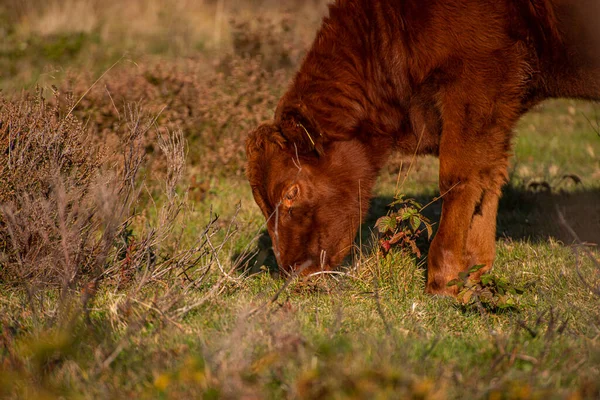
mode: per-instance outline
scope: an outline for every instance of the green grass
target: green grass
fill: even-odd
[[[272,270],[273,256],[265,258],[266,268],[253,267],[254,274],[235,272],[229,281],[216,269],[209,279],[190,291],[182,304],[193,304],[218,286],[219,291],[193,310],[175,318],[162,303],[166,289],[160,281],[144,287],[136,298],[134,286],[103,285],[92,303],[89,315],[56,320],[70,313],[56,309],[56,292],[45,288],[35,294],[46,307],[36,315],[24,289],[0,283],[0,397],[31,398],[296,398],[534,399],[597,398],[600,394],[600,297],[590,289],[600,287],[600,271],[558,222],[557,206],[584,242],[600,243],[600,138],[598,134],[598,105],[570,100],[548,101],[524,117],[518,125],[509,181],[499,209],[498,254],[492,274],[526,289],[512,308],[491,311],[445,298],[430,297],[424,293],[425,262],[397,249],[382,258],[370,244],[374,220],[384,214],[411,160],[406,158],[401,172],[397,158],[384,169],[376,185],[370,216],[362,228],[363,256],[350,261],[341,274],[287,282]],[[183,248],[199,241],[206,225],[218,214],[216,244],[226,241],[217,257],[227,271],[245,249],[266,252],[269,244],[262,233],[264,221],[244,177],[224,174],[215,166],[214,175],[201,177],[211,183],[202,197],[192,195],[181,221],[179,243]],[[41,59],[24,51],[8,62],[15,68],[22,62],[35,69],[27,59],[47,60],[77,67],[85,51],[98,45],[93,35],[35,42],[47,51]],[[401,188],[404,193],[426,205],[437,195],[437,159],[417,158]],[[441,207],[437,201],[424,212],[437,223]],[[5,89],[28,86],[30,79],[1,83]],[[552,191],[538,191],[530,183],[547,183]],[[596,261],[600,256],[595,244],[587,247]],[[155,221],[158,210],[147,210],[148,221]],[[576,175],[582,183],[576,184],[564,175]],[[180,277],[170,277],[170,283],[180,284]]]
[[[174,324],[157,316],[143,320],[133,331],[110,325],[109,309],[121,294],[108,290],[98,295],[90,322],[70,331],[71,339],[65,342],[60,330],[42,331],[44,335],[59,335],[48,351],[40,349],[39,337],[31,335],[30,316],[20,308],[24,298],[9,288],[3,288],[2,314],[11,316],[4,328],[17,329],[15,353],[27,363],[5,386],[21,386],[24,394],[34,397],[43,392],[87,397],[118,396],[235,398],[242,395],[264,398],[395,398],[399,397],[432,398],[496,397],[507,398],[565,398],[576,393],[591,399],[597,394],[600,362],[598,297],[586,287],[579,274],[597,288],[600,272],[589,260],[575,255],[569,237],[549,236],[548,226],[557,224],[553,203],[577,204],[582,197],[581,210],[571,210],[573,218],[597,217],[600,203],[586,200],[598,199],[599,181],[588,178],[597,174],[597,161],[586,148],[600,155],[600,140],[579,115],[574,130],[542,121],[559,119],[573,102],[554,102],[523,119],[514,151],[521,167],[545,170],[556,164],[565,166],[559,174],[576,172],[584,183],[566,188],[567,194],[532,193],[525,184],[536,176],[514,175],[500,209],[498,255],[493,273],[527,289],[511,310],[481,313],[475,306],[462,306],[453,300],[424,295],[424,264],[397,250],[383,259],[366,258],[346,275],[292,283],[274,301],[270,301],[285,282],[264,272],[240,278],[217,297]],[[224,249],[222,262],[230,266],[232,256],[250,243],[262,227],[262,217],[242,177],[215,178],[207,196],[190,212],[183,239],[192,241],[207,222],[211,211],[221,216],[225,227],[235,219],[238,232]],[[411,195],[430,199],[435,193],[434,159],[420,159],[405,185]],[[384,212],[382,205],[395,191],[396,173],[384,172],[377,185],[374,215]],[[537,120],[552,129],[551,136],[569,142],[567,155],[545,142],[547,134],[526,127]],[[31,354],[54,354],[56,365],[35,367]],[[98,370],[98,358],[107,357],[117,348],[117,355],[107,368]],[[594,112],[594,106],[576,102],[582,113]],[[530,143],[539,143],[553,154],[540,154]],[[572,163],[571,153],[580,157]]]

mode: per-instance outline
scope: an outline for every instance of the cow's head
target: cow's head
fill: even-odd
[[[305,272],[332,268],[340,264],[352,247],[357,230],[367,210],[370,193],[376,173],[376,168],[370,158],[368,147],[357,139],[329,141],[324,138],[316,124],[307,119],[289,115],[261,125],[248,136],[246,147],[248,160],[247,173],[255,200],[267,220],[267,226],[279,267],[288,272],[301,269]]]

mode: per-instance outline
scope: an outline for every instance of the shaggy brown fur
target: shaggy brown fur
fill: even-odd
[[[255,199],[267,219],[279,266],[287,271],[302,266],[310,270],[334,267],[347,255],[366,210],[376,176],[392,150],[434,154],[440,157],[439,187],[444,196],[441,222],[429,252],[427,289],[429,293],[454,294],[445,284],[471,265],[485,264],[484,272],[491,268],[495,255],[496,214],[501,188],[506,179],[513,127],[520,116],[536,103],[548,97],[600,98],[600,66],[597,30],[584,16],[598,11],[600,1],[587,0],[338,0],[331,8],[295,80],[278,105],[274,121],[262,124],[247,139],[247,173]]]

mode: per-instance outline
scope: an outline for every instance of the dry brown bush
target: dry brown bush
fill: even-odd
[[[85,126],[70,112],[76,105],[75,99],[57,96],[50,106],[39,93],[11,101],[0,99],[0,282],[24,289],[34,320],[43,320],[50,315],[52,320],[76,321],[101,288],[121,288],[126,295],[118,298],[119,304],[114,304],[116,324],[126,324],[133,315],[138,322],[152,314],[168,320],[180,317],[222,289],[222,283],[236,280],[220,265],[220,280],[208,273],[218,262],[223,245],[214,239],[218,229],[211,219],[192,246],[183,246],[179,238],[185,226],[187,191],[179,189],[185,165],[185,143],[182,133],[155,126],[156,119],[148,120],[146,114],[137,106],[127,106],[117,154],[95,144]],[[142,188],[147,188],[142,172],[149,131],[154,131],[155,145],[164,166],[162,178],[156,188],[161,199],[159,206],[151,199],[142,200]],[[208,279],[213,283],[207,292],[189,293]],[[49,293],[56,293],[56,300],[48,301]],[[155,290],[144,290],[151,285]]]
[[[0,100],[0,248],[0,266],[0,281],[24,280],[47,283],[71,285],[81,272],[90,272],[101,267],[106,254],[106,243],[97,235],[99,230],[115,231],[114,221],[107,217],[112,211],[111,197],[100,191],[99,176],[102,158],[99,148],[89,145],[89,135],[78,120],[72,115],[61,117],[58,107],[49,107],[39,94],[11,102]],[[91,264],[87,262],[90,257],[95,259]]]
[[[187,159],[194,167],[194,173],[201,176],[214,170],[228,174],[243,174],[245,134],[260,121],[268,118],[290,73],[280,61],[289,55],[268,61],[258,53],[243,53],[212,61],[198,58],[169,63],[121,64],[102,80],[92,84],[89,76],[75,76],[47,102],[40,93],[10,100],[2,99],[0,105],[0,281],[23,286],[32,297],[49,287],[57,288],[60,294],[87,288],[94,293],[100,280],[131,287],[136,297],[147,283],[169,278],[160,309],[181,315],[191,308],[181,304],[182,295],[202,281],[218,258],[214,253],[223,247],[210,242],[215,229],[210,223],[194,247],[184,248],[176,241],[186,197],[177,193]],[[159,192],[161,202],[151,214],[142,206],[153,204],[150,198],[139,204],[141,187],[150,189],[143,197]],[[268,36],[281,33],[268,25],[267,32],[256,39],[269,41]],[[229,275],[220,264],[221,275],[232,281]],[[191,144],[186,155],[185,140]],[[281,48],[271,53],[287,52]]]
[[[262,120],[269,118],[278,98],[278,92],[287,78],[282,71],[271,73],[264,72],[257,60],[234,58],[218,68],[207,70],[205,62],[194,60],[179,61],[168,65],[164,63],[144,64],[137,67],[126,67],[113,72],[106,82],[98,85],[91,90],[74,110],[75,114],[88,121],[89,128],[99,137],[114,143],[127,132],[128,128],[124,122],[127,105],[134,102],[155,118],[154,122],[160,126],[159,132],[178,128],[182,129],[186,138],[191,144],[189,162],[201,173],[217,170],[227,173],[239,174],[243,171],[244,149],[244,136],[252,127]],[[70,81],[69,88],[73,93],[79,95],[91,85],[89,77],[78,77]],[[152,166],[156,167],[154,138],[150,136],[145,144]]]
[[[183,316],[217,296],[239,280],[232,273],[236,266],[221,265],[223,247],[235,234],[230,225],[224,239],[217,239],[219,228],[211,218],[190,246],[182,243],[181,236],[190,216],[186,211],[187,191],[180,185],[185,165],[185,143],[182,132],[158,128],[137,105],[128,105],[117,154],[95,144],[88,130],[70,111],[75,108],[76,100],[57,95],[50,106],[38,92],[16,100],[0,99],[0,287],[16,300],[3,302],[0,314],[0,396],[40,398],[48,390],[51,377],[63,374],[70,375],[79,350],[93,348],[93,356],[85,362],[87,374],[94,380],[104,372],[126,348],[134,343],[131,339],[143,326],[173,324],[177,326]],[[140,195],[147,186],[143,179],[145,143],[149,143],[148,132],[154,131],[156,149],[162,156],[164,165],[163,178],[158,186],[160,200],[147,199]]]
[[[63,88],[78,98],[85,95],[75,108],[74,113],[83,120],[95,136],[109,143],[117,143],[128,131],[126,111],[129,104],[136,103],[154,118],[153,123],[159,127],[157,133],[181,128],[190,145],[189,162],[199,175],[217,171],[223,174],[243,174],[245,134],[261,121],[272,117],[272,112],[282,91],[291,77],[292,69],[286,68],[294,57],[291,44],[275,47],[272,43],[280,43],[279,36],[286,29],[274,24],[251,28],[247,25],[241,24],[236,27],[239,32],[238,54],[229,55],[215,61],[205,57],[190,58],[170,62],[149,60],[135,64],[122,63],[89,90],[93,83],[92,76],[79,74],[70,78]],[[145,144],[152,172],[159,172],[165,168],[152,156],[156,153],[154,136],[150,135]],[[267,46],[270,50],[267,58],[262,54]],[[257,43],[257,49],[252,48],[252,41]]]

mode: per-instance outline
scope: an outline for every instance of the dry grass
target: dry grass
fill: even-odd
[[[132,103],[154,117],[153,123],[159,126],[158,133],[181,128],[187,139],[195,144],[190,150],[190,161],[199,176],[217,169],[226,174],[242,175],[244,159],[244,138],[247,132],[263,120],[270,118],[283,89],[291,77],[290,66],[294,65],[304,51],[295,42],[293,31],[285,19],[258,24],[247,22],[232,22],[235,52],[216,58],[203,55],[176,61],[150,60],[137,64],[120,61],[99,81],[90,74],[71,73],[59,90],[80,100],[73,109],[74,114],[82,119],[95,138],[105,143],[116,144],[129,130],[125,122],[128,109]],[[144,144],[152,171],[159,173],[165,169],[156,158],[156,142],[151,130]]]
[[[89,130],[69,112],[76,105],[72,97],[62,98],[57,95],[51,106],[37,93],[12,101],[3,99],[0,108],[1,131],[0,176],[2,183],[0,215],[0,283],[3,289],[11,291],[27,309],[14,309],[1,317],[2,373],[11,377],[9,381],[0,380],[0,393],[36,397],[45,393],[46,377],[67,372],[76,348],[83,343],[97,342],[96,358],[89,367],[92,374],[102,373],[129,344],[128,340],[140,327],[153,321],[163,324],[173,324],[238,280],[220,265],[222,244],[215,236],[219,230],[212,219],[191,246],[183,247],[180,239],[187,217],[183,212],[188,206],[187,190],[180,185],[185,166],[185,143],[181,131],[158,130],[153,134],[165,168],[161,184],[153,190],[161,195],[158,205],[152,196],[141,196],[149,187],[143,178],[145,151],[148,133],[157,123],[133,105],[127,114],[126,132],[113,150],[93,145]],[[122,338],[117,342],[92,336],[98,307],[109,312],[100,334],[105,339],[117,334]],[[35,381],[33,388],[26,382]]]
[[[60,86],[69,70],[90,71],[97,76],[118,59],[137,65],[147,63],[143,59],[150,55],[171,62],[182,57],[203,57],[209,66],[226,56],[258,51],[264,59],[273,64],[297,64],[314,37],[314,31],[324,12],[326,1],[302,2],[291,0],[278,3],[268,0],[259,2],[233,1],[201,1],[135,0],[126,2],[93,0],[44,2],[36,0],[20,1],[11,0],[0,5],[0,87],[9,92],[18,91],[24,86],[31,88],[37,85],[46,89],[53,85]],[[264,38],[262,33],[271,30],[270,34]]]

